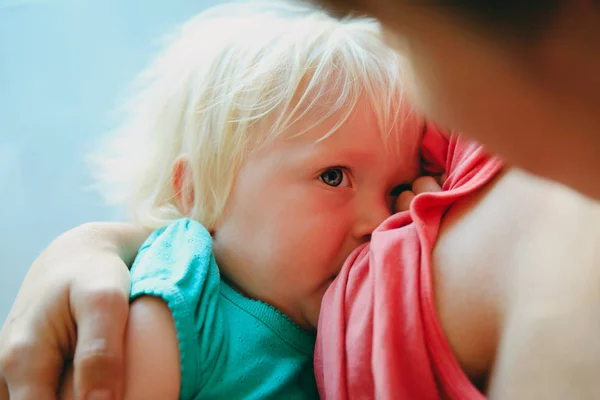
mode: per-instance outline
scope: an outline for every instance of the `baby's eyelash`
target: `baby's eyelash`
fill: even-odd
[[[338,169],[342,170],[344,173],[349,175],[352,173],[351,172],[350,168],[344,166],[338,165],[332,165],[334,166],[329,166],[320,170],[316,175],[317,179],[318,178],[323,174],[329,170]]]
[[[322,169],[321,173],[322,173],[328,170],[335,169],[340,169],[344,171],[345,172],[347,172],[351,169],[347,167],[342,165],[333,165]]]

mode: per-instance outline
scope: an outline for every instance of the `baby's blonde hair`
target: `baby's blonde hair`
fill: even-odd
[[[375,21],[364,18],[337,19],[310,5],[282,1],[270,2],[227,3],[201,13],[182,25],[163,52],[140,77],[137,88],[126,104],[126,118],[92,159],[99,187],[108,202],[127,205],[135,223],[152,228],[163,226],[182,216],[176,205],[172,177],[172,165],[181,156],[188,156],[194,187],[194,204],[189,217],[212,229],[223,214],[239,168],[248,154],[293,128],[298,135],[332,117],[342,115],[327,136],[347,120],[360,98],[367,98],[373,106],[382,134],[386,135],[400,123],[403,94],[402,62],[399,56],[382,43],[379,26]]]

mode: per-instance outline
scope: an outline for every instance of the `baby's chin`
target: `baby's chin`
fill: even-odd
[[[309,310],[306,314],[310,325],[316,330],[318,325],[320,312],[323,299],[326,292],[335,280],[337,276],[337,274],[326,281],[314,296],[313,301]]]
[[[317,311],[314,316],[312,315],[307,317],[307,323],[308,323],[305,329],[310,332],[316,333],[317,329],[319,313]]]
[[[312,300],[310,304],[307,304],[304,315],[308,325],[307,330],[316,332],[319,321],[319,317],[321,308],[321,303],[323,296],[322,294],[319,296],[315,296]]]
[[[297,320],[296,323],[306,330],[316,332],[318,324],[322,301],[326,292],[334,280],[336,276],[333,276],[325,282],[309,298],[305,298],[300,307],[300,313],[302,320],[300,324]]]
[[[308,312],[304,312],[296,318],[290,318],[297,326],[310,333],[315,333],[317,329],[318,317],[319,313]]]

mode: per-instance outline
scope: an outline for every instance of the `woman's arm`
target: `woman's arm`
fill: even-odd
[[[122,399],[122,376],[123,340],[129,307],[129,276],[127,268],[132,262],[138,249],[149,234],[147,230],[125,223],[89,223],[70,230],[55,240],[35,261],[29,271],[0,333],[0,400],[7,386],[12,396],[20,398],[55,399],[64,360],[74,359],[75,373],[74,380],[76,390],[83,395],[94,389],[107,389],[114,394],[114,399]]]
[[[131,400],[144,399],[151,400],[176,400],[179,396],[180,378],[180,367],[177,334],[169,308],[163,300],[149,296],[143,296],[132,303],[127,323],[124,347],[125,361],[124,400]],[[71,400],[75,398],[75,394],[73,386],[73,370],[72,365],[67,371],[60,391],[59,400]]]

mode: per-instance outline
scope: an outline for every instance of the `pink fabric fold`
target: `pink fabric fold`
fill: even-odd
[[[423,140],[422,152],[425,169],[433,173],[448,171],[443,193],[423,193],[414,199],[410,210],[393,215],[373,233],[371,242],[359,248],[350,256],[339,275],[325,294],[321,310],[315,355],[315,370],[321,399],[437,399],[478,400],[486,399],[471,383],[460,367],[447,342],[437,316],[433,297],[431,257],[443,215],[454,202],[482,187],[500,171],[502,163],[498,158],[491,156],[479,145],[455,135],[446,136],[434,127],[429,125]]]

